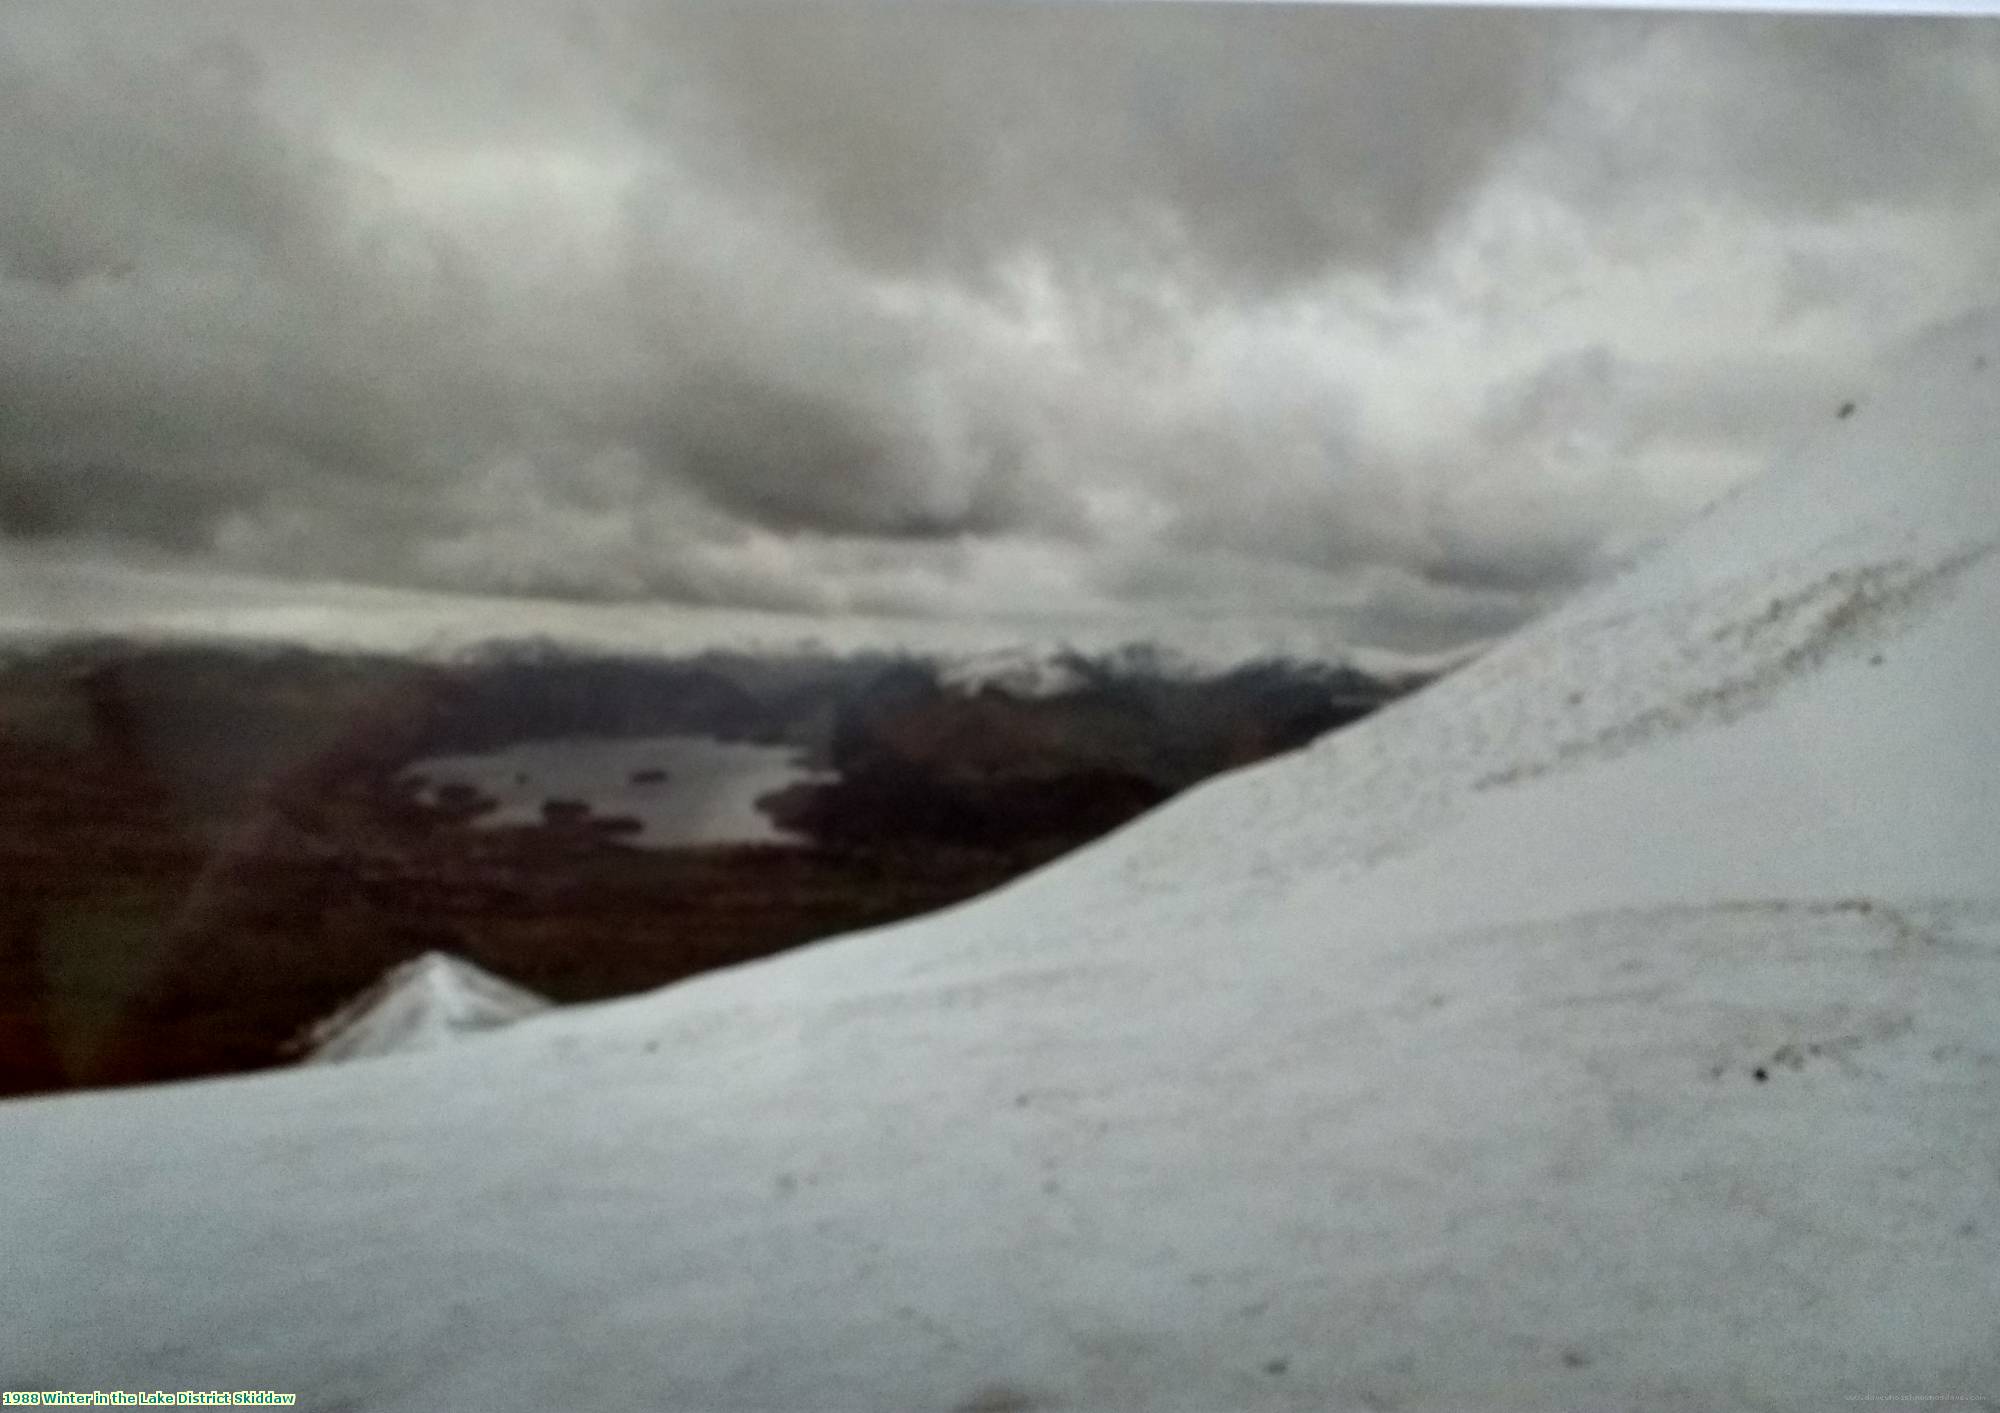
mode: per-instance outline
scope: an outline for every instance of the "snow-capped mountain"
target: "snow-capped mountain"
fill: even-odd
[[[1017,646],[970,654],[946,664],[940,674],[942,683],[966,694],[992,687],[1020,698],[1044,698],[1077,689],[1085,680],[1068,654]]]
[[[711,1409],[1792,1409],[1890,1397],[1992,1399],[2000,1389],[1994,1318],[2000,1220],[2000,712],[2000,316],[1946,331],[1782,465],[1651,559],[1430,688],[1300,753],[1222,778],[1007,890],[949,911],[607,1006],[560,1011],[482,1042],[370,1065],[0,1107],[11,1387],[278,1387],[345,1409],[620,1407]]]
[[[326,1063],[427,1050],[476,1034],[497,1029],[547,1009],[548,1000],[457,957],[432,951],[388,970],[373,986],[299,1036],[291,1048],[307,1063]]]
[[[1055,697],[1097,683],[1116,681],[1195,682],[1234,670],[1248,670],[1274,662],[1337,679],[1343,672],[1367,680],[1416,680],[1442,675],[1476,658],[1478,648],[1421,658],[1397,658],[1327,648],[1323,656],[1309,653],[1303,657],[1259,656],[1248,640],[1240,644],[1233,659],[1216,644],[1204,655],[1193,655],[1157,641],[1131,641],[1090,653],[1064,643],[1018,644],[989,651],[934,655],[942,684],[969,695],[989,688],[1020,699]]]

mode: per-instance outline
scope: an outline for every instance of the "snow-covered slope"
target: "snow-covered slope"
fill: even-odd
[[[547,1000],[456,957],[430,952],[390,969],[372,986],[306,1032],[294,1046],[306,1063],[334,1062],[427,1050],[476,1034],[504,1027],[548,1008]]]
[[[609,1006],[558,1012],[474,1044],[369,1065],[0,1107],[8,1387],[278,1387],[333,1408],[1050,1409],[1786,1409],[1895,1397],[1995,1399],[2000,1386],[2000,633],[2000,318],[1944,333],[1862,404],[1659,556],[1441,683],[1302,753],[1212,782],[1088,851],[963,908]]]

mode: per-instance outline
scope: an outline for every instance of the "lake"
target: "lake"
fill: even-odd
[[[441,788],[454,784],[470,786],[499,804],[473,821],[480,828],[541,824],[546,800],[581,801],[598,817],[628,816],[639,821],[643,831],[623,837],[629,842],[657,848],[728,844],[805,842],[802,836],[778,828],[756,804],[757,799],[793,784],[834,778],[805,764],[805,752],[793,747],[744,744],[688,734],[642,738],[568,738],[520,743],[491,753],[432,757],[412,764],[405,773],[426,779],[422,797],[433,801]]]

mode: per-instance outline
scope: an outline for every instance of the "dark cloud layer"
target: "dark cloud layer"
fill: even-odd
[[[20,544],[447,589],[911,612],[1247,609],[1331,615],[1364,642],[1427,649],[1507,627],[1756,466],[1795,421],[1851,395],[1876,352],[1918,325],[1988,299],[2000,266],[2000,23],[1118,4],[298,4],[23,4],[0,20],[0,536]]]
[[[721,179],[777,180],[851,256],[873,269],[979,277],[996,261],[1030,250],[1100,280],[1134,260],[1160,262],[1233,287],[1307,278],[1334,261],[1385,263],[1404,257],[1462,200],[1548,87],[1555,28],[1529,15],[1356,9],[1338,16],[1305,6],[1235,7],[987,3],[872,8],[840,5],[678,6],[655,17],[669,72],[682,81],[660,108],[672,130],[682,122],[712,138],[703,153]]]

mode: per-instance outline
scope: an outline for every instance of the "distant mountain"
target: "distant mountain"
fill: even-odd
[[[887,656],[916,658],[947,671],[993,661],[1159,654],[1217,673],[1253,661],[1348,664],[1377,677],[1432,676],[1465,662],[1483,643],[1419,653],[1352,642],[1341,617],[1322,613],[1217,613],[1135,609],[1088,616],[959,618],[796,614],[659,602],[592,603],[434,593],[332,582],[305,582],[182,568],[145,568],[17,547],[0,558],[0,657],[82,638],[119,638],[145,644],[305,647],[333,654],[384,654],[435,663],[618,657],[683,660],[711,653],[756,658]]]
[[[303,1032],[291,1047],[306,1063],[327,1063],[423,1051],[476,1034],[504,1027],[548,1008],[547,1000],[458,958],[433,951],[389,970],[378,982],[347,1005]]]
[[[1021,693],[1001,681],[953,682],[933,661],[899,654],[701,654],[688,658],[605,655],[536,642],[446,660],[265,645],[101,639],[61,644],[0,663],[0,937],[21,939],[1,952],[0,1092],[189,1077],[271,1065],[287,1039],[402,960],[432,949],[467,957],[567,1003],[630,994],[837,932],[905,918],[994,888],[1118,826],[1207,776],[1306,743],[1411,689],[1337,665],[1274,660],[1216,672],[1160,652],[1059,655],[1068,685]],[[546,793],[501,831],[475,828],[493,803],[465,784],[432,790],[423,781],[426,763],[539,743],[548,753],[676,734],[780,748],[812,767],[803,782],[754,803],[788,834],[782,856],[755,845],[667,853],[634,836],[615,811],[585,828]],[[660,795],[703,799],[699,782],[662,781]]]

